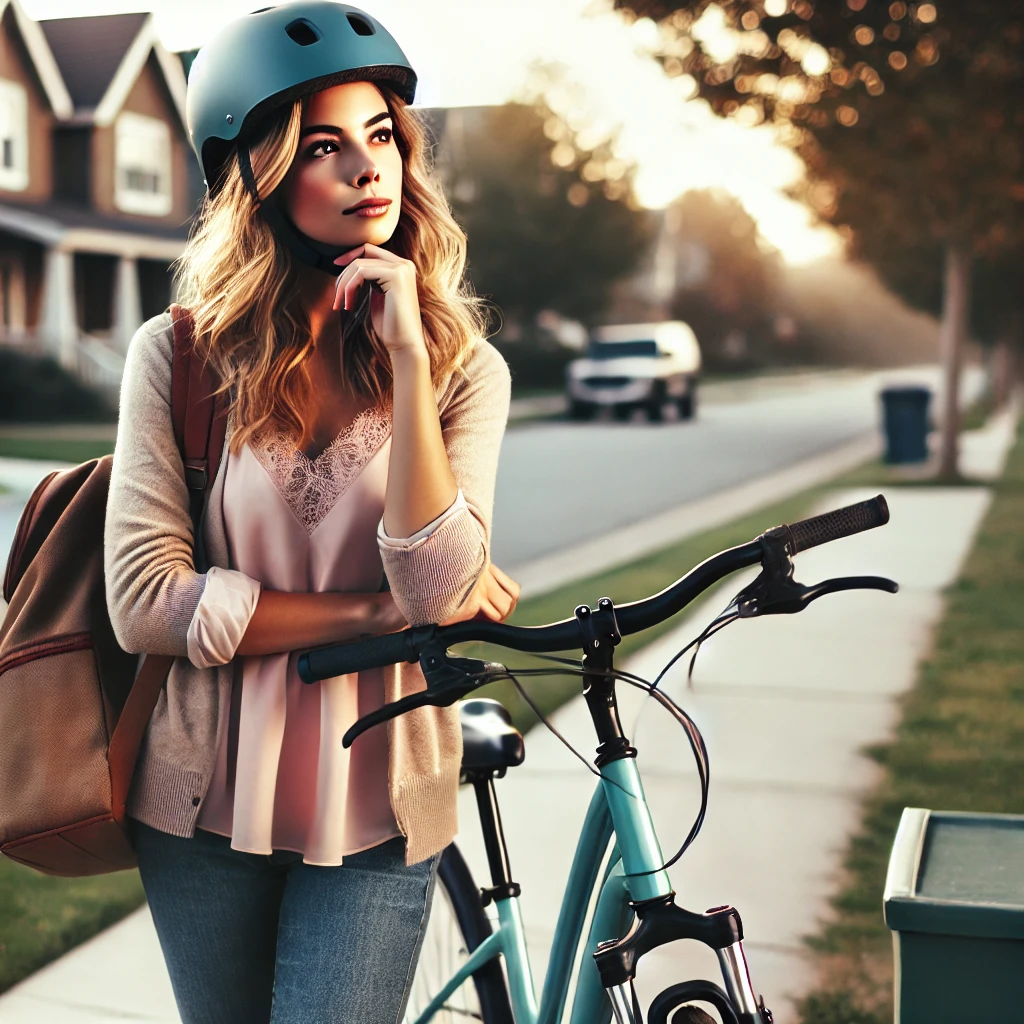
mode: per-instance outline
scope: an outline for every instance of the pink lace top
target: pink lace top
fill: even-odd
[[[349,724],[384,702],[383,673],[379,670],[338,677],[308,687],[299,680],[295,654],[239,657],[230,714],[218,742],[214,776],[196,823],[199,827],[231,837],[232,848],[265,855],[278,848],[301,852],[307,864],[338,865],[344,857],[401,834],[389,803],[387,730],[370,729],[346,751],[340,741]],[[224,663],[232,658],[258,599],[260,585],[289,592],[371,592],[380,589],[383,573],[379,542],[407,546],[421,540],[466,505],[461,496],[445,514],[414,537],[393,541],[381,535],[390,442],[390,412],[373,408],[363,413],[313,461],[297,450],[287,437],[265,432],[228,458],[222,505],[234,570],[210,569],[206,589],[187,633],[190,658],[196,665]]]

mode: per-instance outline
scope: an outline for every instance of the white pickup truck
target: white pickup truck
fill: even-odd
[[[595,329],[591,334],[586,356],[572,361],[567,368],[567,388],[570,416],[575,419],[590,419],[600,407],[610,407],[616,418],[627,419],[635,408],[642,408],[650,421],[662,421],[671,406],[675,405],[680,419],[690,419],[695,415],[697,383],[701,364],[700,348],[693,330],[683,321],[664,321],[653,323],[606,326]]]

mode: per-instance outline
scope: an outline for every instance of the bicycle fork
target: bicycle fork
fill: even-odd
[[[725,984],[725,992],[708,982],[685,982],[664,991],[652,1005],[650,1024],[665,1024],[671,1012],[684,1002],[701,998],[717,1006],[725,1024],[771,1024],[771,1014],[755,994],[742,941],[742,926],[739,914],[733,907],[718,907],[700,915],[676,906],[674,892],[665,896],[632,904],[636,917],[630,930],[622,938],[599,945],[594,955],[617,1024],[640,1024],[641,1019],[633,992],[636,965],[642,955],[663,944],[681,939],[695,939],[713,948],[717,955]]]

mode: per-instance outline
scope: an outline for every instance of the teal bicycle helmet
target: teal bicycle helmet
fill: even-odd
[[[260,10],[232,21],[199,50],[190,68],[186,98],[186,120],[191,143],[202,168],[208,191],[216,192],[227,161],[236,156],[244,182],[273,230],[302,261],[335,275],[342,271],[332,261],[340,252],[305,236],[290,222],[279,203],[257,193],[245,141],[268,115],[302,97],[337,84],[356,80],[376,82],[391,87],[407,104],[414,101],[417,77],[403,52],[389,32],[375,18],[357,8],[327,0],[302,0]]]

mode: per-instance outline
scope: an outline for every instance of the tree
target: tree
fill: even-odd
[[[671,205],[666,213],[675,230],[676,289],[670,303],[672,316],[690,323],[699,338],[707,363],[713,367],[757,360],[772,341],[780,258],[760,239],[756,223],[737,199],[722,191],[688,191]]]
[[[469,274],[479,294],[489,297],[528,335],[536,330],[536,314],[548,309],[590,325],[599,321],[608,304],[611,284],[633,272],[651,241],[651,218],[633,202],[630,168],[612,159],[608,146],[589,151],[578,148],[563,120],[545,108],[512,103],[500,107],[474,108],[464,122],[458,140],[442,140],[443,159],[438,161],[455,215],[469,235]]]
[[[1024,0],[942,0],[936,3],[882,2],[878,0],[653,0],[616,0],[616,6],[628,13],[662,19],[664,68],[669,74],[691,74],[696,87],[718,113],[751,125],[766,119],[776,122],[809,167],[806,194],[824,219],[850,229],[852,254],[869,260],[909,301],[930,304],[941,294],[946,392],[941,468],[949,476],[957,471],[959,355],[969,318],[971,266],[978,259],[997,260],[1017,247],[1022,234],[1024,110],[1016,101],[1024,75]],[[925,281],[886,270],[911,254],[926,261]]]

